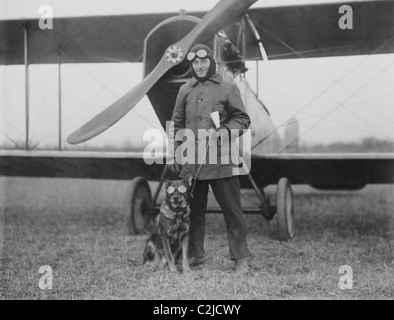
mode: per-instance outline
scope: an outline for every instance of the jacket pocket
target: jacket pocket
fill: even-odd
[[[225,104],[219,101],[217,102],[213,105],[212,111],[219,111],[219,113],[223,113],[225,110]]]
[[[222,123],[226,121],[227,119],[227,110],[224,103],[219,101],[214,104],[212,108],[212,112],[218,111],[219,112],[220,122]]]

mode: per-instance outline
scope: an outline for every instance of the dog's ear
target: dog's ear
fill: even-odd
[[[164,182],[165,187],[168,187],[169,183],[170,185],[170,180],[168,179],[167,178]]]

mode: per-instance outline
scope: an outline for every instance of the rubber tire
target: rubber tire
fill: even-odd
[[[287,241],[293,238],[295,233],[294,224],[294,212],[293,195],[290,182],[287,178],[281,178],[278,183],[277,187],[276,202],[276,211],[277,239],[281,241]]]
[[[150,218],[150,208],[152,196],[151,195],[151,191],[148,183],[146,179],[142,177],[135,177],[131,182],[128,188],[124,205],[124,210],[126,222],[127,231],[129,235],[140,234],[144,232],[149,222]]]

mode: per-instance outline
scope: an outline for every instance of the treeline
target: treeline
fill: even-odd
[[[120,145],[107,144],[99,145],[81,145],[83,146],[78,145],[70,146],[65,143],[62,147],[62,151],[70,151],[70,150],[74,151],[111,152],[140,152],[144,151],[144,146],[140,145],[141,146],[135,146],[127,142]],[[29,150],[36,150],[55,151],[59,150],[57,146],[49,145],[41,145],[38,147],[31,145]],[[14,145],[8,144],[0,145],[0,150],[25,150],[23,143],[20,143],[18,148]]]
[[[298,148],[298,153],[385,153],[394,152],[394,141],[383,140],[374,138],[365,138],[358,142],[339,142],[328,144],[301,144]],[[62,150],[89,151],[120,152],[140,152],[144,151],[145,145],[134,145],[128,142],[124,142],[118,145],[106,144],[95,146],[94,145],[88,146],[73,146],[71,147],[65,144]],[[56,146],[40,146],[37,150],[57,150]],[[6,144],[8,145],[1,145],[0,150],[15,149],[15,145]],[[21,148],[23,151],[23,145],[21,142]]]
[[[360,142],[339,142],[328,144],[301,145],[300,145],[298,149],[300,153],[373,153],[371,152],[379,153],[394,152],[394,141],[383,140],[374,138],[365,138]]]
[[[131,144],[126,142],[119,145],[107,144],[100,145],[96,146],[78,146],[66,147],[62,149],[64,150],[85,151],[94,151],[115,152],[140,152],[144,151],[144,147],[142,146],[134,146]]]

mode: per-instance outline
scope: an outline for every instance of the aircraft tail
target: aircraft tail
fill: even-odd
[[[285,149],[286,153],[296,153],[298,152],[299,142],[299,123],[298,121],[295,117],[291,117],[287,122],[285,126]]]

